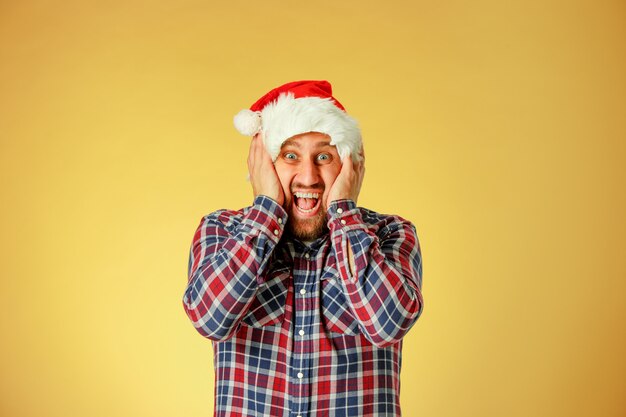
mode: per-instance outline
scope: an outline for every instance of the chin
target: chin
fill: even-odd
[[[299,220],[295,222],[289,221],[287,227],[291,235],[298,239],[307,241],[316,239],[328,232],[326,224],[325,212],[323,216],[318,216],[312,219],[303,220]]]

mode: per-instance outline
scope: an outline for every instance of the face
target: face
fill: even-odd
[[[285,198],[284,206],[289,216],[287,227],[293,236],[302,240],[313,240],[322,235],[326,230],[326,212],[328,191],[342,169],[341,161],[335,146],[330,145],[330,139],[327,135],[315,132],[311,132],[292,137],[283,143],[281,150],[275,162],[275,167],[282,186]]]

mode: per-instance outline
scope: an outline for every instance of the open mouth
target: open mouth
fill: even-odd
[[[320,201],[320,193],[308,192],[294,192],[294,202],[296,207],[298,211],[304,214],[309,214],[313,213],[318,209]]]

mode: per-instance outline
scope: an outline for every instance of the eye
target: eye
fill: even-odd
[[[325,153],[324,153],[317,155],[317,160],[322,162],[330,160],[330,155]]]
[[[297,159],[297,157],[295,153],[291,152],[288,152],[284,154],[284,158],[289,160],[293,160]]]

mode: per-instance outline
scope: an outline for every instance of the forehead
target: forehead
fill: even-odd
[[[335,149],[336,147],[330,144],[330,138],[328,135],[316,132],[311,132],[294,136],[288,139],[282,144],[281,148],[289,147],[298,148],[328,148]]]

